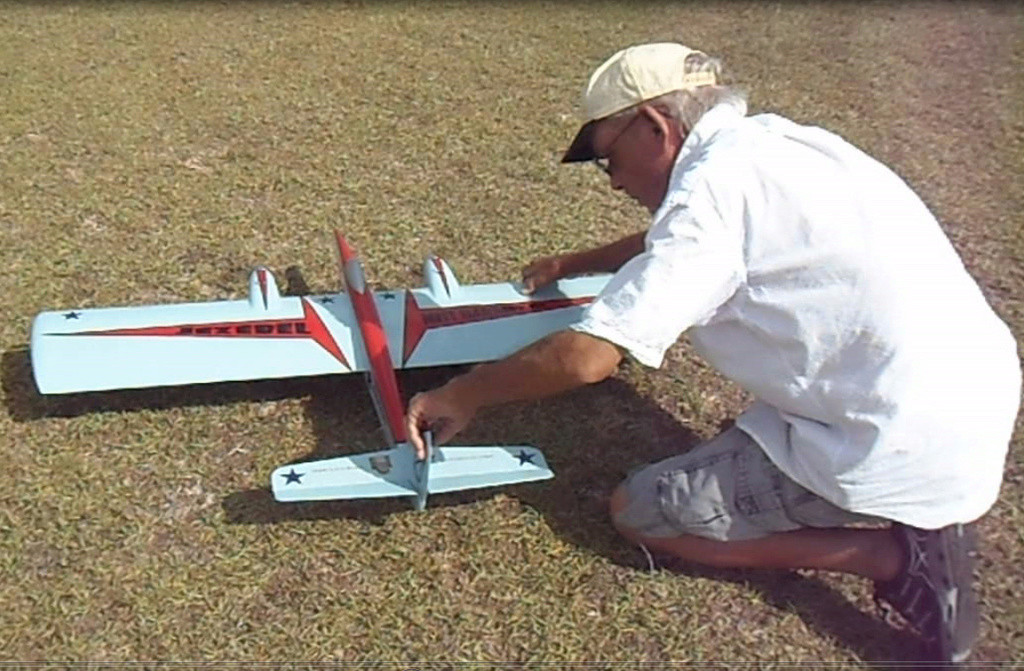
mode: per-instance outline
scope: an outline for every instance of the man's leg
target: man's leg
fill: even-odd
[[[646,536],[618,522],[619,513],[625,509],[627,501],[626,489],[621,485],[612,496],[610,508],[615,525],[621,534],[636,544],[689,561],[722,568],[816,569],[838,571],[855,574],[877,581],[889,581],[897,575],[903,561],[901,547],[890,528],[807,528],[775,533],[749,540],[723,541],[692,535],[669,537]]]
[[[900,613],[922,637],[927,659],[954,662],[966,661],[976,638],[979,615],[972,583],[974,542],[971,526],[958,524],[935,530],[923,530],[896,523],[880,529],[848,526],[859,522],[883,522],[841,509],[797,484],[780,472],[748,435],[734,427],[688,453],[649,466],[635,473],[613,493],[610,505],[614,525],[629,541],[693,562],[719,567],[834,570],[863,576],[874,581],[876,602],[887,604]]]

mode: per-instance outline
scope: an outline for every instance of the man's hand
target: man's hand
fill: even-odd
[[[542,398],[605,379],[614,372],[623,357],[617,346],[603,339],[571,330],[562,330],[548,335],[502,360],[478,365],[437,389],[415,395],[409,403],[406,419],[407,433],[419,459],[426,458],[426,451],[422,431],[433,430],[436,444],[444,444],[469,424],[478,409],[509,402]]]
[[[560,279],[568,274],[564,255],[555,255],[540,258],[534,261],[524,268],[522,274],[524,292],[530,294]]]
[[[601,272],[615,272],[630,259],[644,251],[645,247],[645,232],[638,232],[604,246],[588,250],[544,257],[535,260],[524,268],[522,274],[524,292],[531,294],[555,281],[571,275]]]
[[[447,442],[467,426],[477,411],[477,406],[460,397],[449,384],[430,391],[416,394],[409,403],[406,419],[408,436],[416,451],[417,458],[422,459],[426,458],[426,447],[422,432],[428,430],[433,431],[435,445],[443,444]]]

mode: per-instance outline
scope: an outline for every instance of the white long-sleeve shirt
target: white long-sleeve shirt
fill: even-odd
[[[996,500],[1020,395],[1021,376],[1015,340],[987,303],[928,208],[895,173],[837,136],[819,128],[801,126],[774,114],[745,117],[725,104],[707,112],[684,142],[673,170],[666,195],[645,238],[645,251],[624,264],[574,328],[618,344],[642,364],[658,368],[667,349],[686,331],[699,354],[759,399],[736,420],[786,475],[840,507],[925,528],[970,521],[984,514]]]

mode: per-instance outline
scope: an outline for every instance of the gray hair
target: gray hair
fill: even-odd
[[[717,105],[722,104],[732,105],[742,116],[747,113],[747,97],[744,91],[736,87],[723,84],[701,86],[690,90],[675,90],[648,100],[643,103],[656,108],[675,120],[680,131],[684,137],[688,134],[704,114]],[[694,52],[687,56],[684,63],[685,74],[700,72],[712,72],[717,82],[722,82],[722,60],[700,52]],[[612,115],[612,117],[626,116],[636,113],[637,105]]]

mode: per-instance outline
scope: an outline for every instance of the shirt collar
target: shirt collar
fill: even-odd
[[[681,165],[688,163],[690,158],[718,131],[724,127],[734,125],[738,119],[744,118],[742,114],[732,104],[723,103],[715,106],[700,118],[686,138],[676,158],[674,170],[678,170]]]
[[[653,215],[653,221],[659,221],[663,211],[668,205],[673,191],[672,185],[676,184],[680,174],[688,168],[690,163],[700,155],[702,149],[718,131],[725,127],[734,125],[745,116],[731,104],[723,103],[715,106],[700,118],[684,141],[677,155],[669,180],[669,185],[663,201]]]

